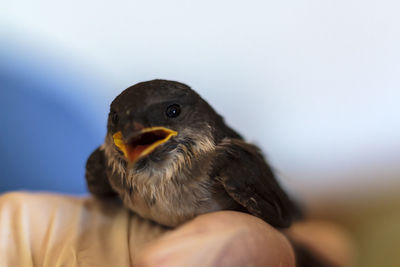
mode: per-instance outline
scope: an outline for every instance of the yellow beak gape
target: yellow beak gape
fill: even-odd
[[[113,137],[114,144],[121,150],[128,161],[132,163],[136,162],[139,158],[143,157],[151,153],[155,149],[162,144],[168,141],[171,137],[175,136],[179,133],[173,130],[163,127],[158,126],[154,127],[145,128],[141,130],[140,134],[131,141],[128,144],[124,142],[122,133],[120,131],[114,134]]]

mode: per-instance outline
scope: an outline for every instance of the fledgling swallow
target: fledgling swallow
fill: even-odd
[[[200,214],[220,210],[238,210],[252,214],[279,228],[288,227],[298,213],[298,209],[282,189],[259,149],[255,146],[244,141],[242,137],[225,123],[222,117],[216,113],[212,107],[187,85],[178,82],[163,80],[154,80],[140,83],[130,87],[117,96],[111,104],[108,118],[107,131],[104,144],[95,150],[88,159],[86,170],[86,178],[90,192],[100,196],[118,194],[126,206],[141,216],[166,226],[175,227]]]

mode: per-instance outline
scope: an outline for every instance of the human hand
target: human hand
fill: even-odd
[[[202,215],[150,243],[139,252],[134,265],[138,267],[169,266],[203,266],[207,267],[216,266],[267,266],[292,267],[296,266],[295,254],[291,243],[287,237],[306,248],[320,259],[335,266],[347,266],[354,260],[355,250],[351,239],[344,229],[329,221],[305,221],[297,223],[283,233],[256,217],[243,213],[231,211],[221,211]]]
[[[202,266],[206,267],[217,266],[221,267],[226,266],[270,266],[291,267],[295,267],[295,258],[293,250],[290,243],[286,237],[280,232],[260,219],[250,215],[243,213],[231,211],[222,211],[202,215],[174,230],[164,235],[147,246],[140,252],[133,266],[141,267],[164,266]]]
[[[354,255],[352,241],[342,228],[328,222],[309,221],[296,224],[283,233],[257,218],[248,214],[231,211],[221,211],[202,215],[176,229],[169,231],[159,225],[143,219],[124,208],[118,201],[101,201],[91,198],[66,196],[62,195],[15,192],[0,196],[0,266],[121,266],[147,267],[158,266],[255,266],[266,266],[295,267],[295,261],[293,249],[286,236],[298,243],[301,242],[339,266],[347,266]]]

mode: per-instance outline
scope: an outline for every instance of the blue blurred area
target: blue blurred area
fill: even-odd
[[[86,192],[84,173],[85,162],[89,155],[101,142],[105,131],[99,131],[91,119],[93,111],[89,107],[90,96],[84,95],[88,93],[85,87],[92,86],[76,73],[65,71],[66,67],[63,62],[53,62],[47,65],[28,58],[24,58],[19,51],[7,50],[3,47],[1,51],[0,72],[0,120],[1,126],[0,149],[0,192],[23,189],[28,190],[53,191],[71,193],[82,193]]]

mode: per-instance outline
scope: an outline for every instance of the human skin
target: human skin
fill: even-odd
[[[328,222],[312,221],[297,223],[283,233],[257,218],[248,214],[230,211],[221,211],[202,215],[173,230],[169,230],[154,223],[144,220],[128,211],[117,201],[101,201],[97,199],[39,193],[13,192],[0,196],[0,266],[7,266],[92,266],[240,266],[294,266],[294,253],[286,234],[293,240],[304,243],[339,266],[347,266],[354,254],[349,237],[339,226]]]
[[[204,266],[208,267],[215,266],[270,266],[295,267],[295,258],[293,250],[289,241],[282,233],[258,218],[247,214],[230,211],[224,211],[202,215],[187,223],[175,230],[168,233],[145,247],[136,259],[134,266],[144,267],[157,266]]]
[[[146,246],[136,258],[134,266],[142,267],[165,266],[203,266],[207,267],[216,266],[222,267],[227,266],[266,266],[295,267],[295,255],[291,244],[286,236],[294,235],[297,242],[303,241],[311,248],[323,244],[326,250],[320,248],[317,254],[340,266],[347,265],[351,251],[346,235],[336,226],[332,224],[317,222],[303,223],[299,226],[295,226],[284,234],[258,218],[244,213],[229,211],[223,211],[203,215],[168,233]],[[312,227],[318,233],[316,238],[312,240]],[[307,237],[301,238],[302,233]],[[342,254],[347,254],[344,258]]]
[[[102,201],[91,198],[83,198],[53,194],[15,192],[0,195],[0,256],[0,266],[56,266],[60,265],[77,266],[194,266],[262,266],[279,267],[295,266],[294,251],[286,236],[295,241],[305,244],[315,252],[339,266],[348,266],[354,256],[352,241],[342,228],[330,222],[316,221],[307,221],[295,224],[283,233],[260,219],[249,214],[231,211],[221,211],[202,215],[173,230],[161,226],[142,219],[123,208],[119,201]]]

